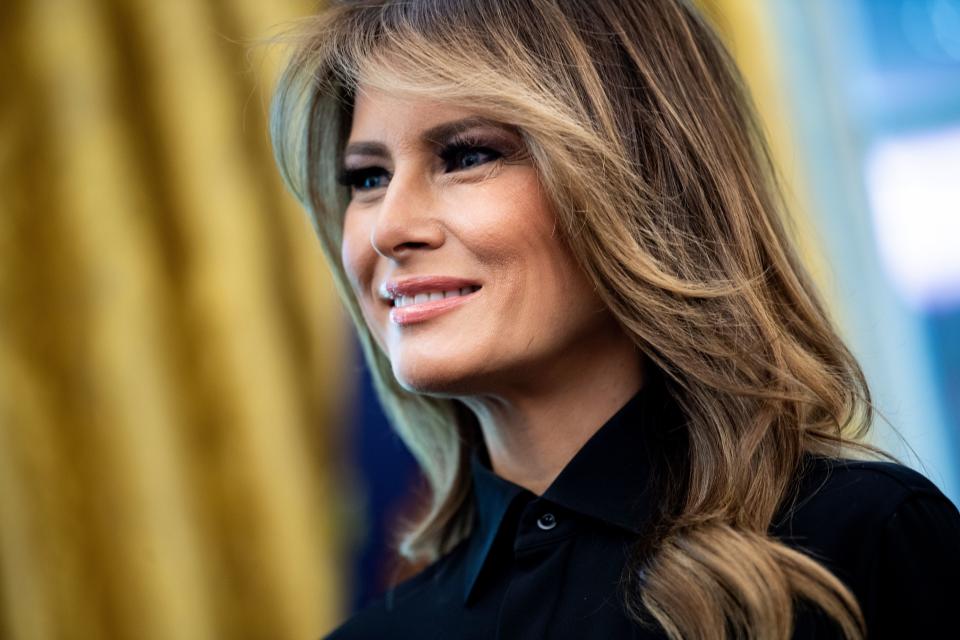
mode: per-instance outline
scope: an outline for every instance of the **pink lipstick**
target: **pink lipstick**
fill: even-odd
[[[467,279],[443,276],[421,276],[386,282],[381,289],[382,293],[393,304],[389,315],[392,322],[401,326],[419,323],[443,314],[473,299],[481,288],[478,283]]]

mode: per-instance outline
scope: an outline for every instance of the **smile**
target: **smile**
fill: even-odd
[[[389,318],[392,323],[402,326],[420,323],[450,311],[473,299],[481,288],[480,285],[451,281],[442,282],[438,279],[424,279],[414,282],[410,281],[390,287],[392,297]]]
[[[436,301],[469,295],[481,287],[474,285],[446,291],[436,291],[420,293],[413,295],[399,295],[393,301],[394,308],[401,308],[408,307],[412,305],[422,305],[423,303]]]

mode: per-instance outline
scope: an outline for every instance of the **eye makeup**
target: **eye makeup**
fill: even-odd
[[[504,130],[501,134],[499,126],[495,131],[486,131],[475,126],[470,130],[451,131],[441,143],[434,139],[425,138],[426,144],[439,159],[444,173],[451,173],[469,170],[501,161],[513,161],[523,155],[523,145],[511,140],[512,136],[508,136]],[[384,185],[376,184],[376,179],[384,177],[389,178],[393,174],[381,165],[371,165],[350,167],[349,163],[338,172],[337,183],[360,192],[374,189]],[[464,166],[461,161],[469,157],[480,158],[477,162]],[[389,157],[385,149],[378,149],[377,154],[369,154],[379,158]],[[351,145],[355,150],[358,145]]]
[[[468,134],[458,134],[448,141],[440,150],[437,155],[445,162],[445,172],[455,171],[461,168],[465,170],[500,159],[508,154],[508,150],[501,150],[499,144],[492,141],[488,142],[484,137]],[[460,166],[457,161],[465,157],[470,157],[470,154],[484,156],[492,159],[465,167]]]
[[[347,168],[341,169],[337,175],[336,180],[338,184],[351,188],[362,189],[375,188],[368,185],[368,179],[376,178],[382,175],[384,176],[389,175],[384,168],[377,166],[370,166],[355,169]]]

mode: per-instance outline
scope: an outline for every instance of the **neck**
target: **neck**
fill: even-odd
[[[511,384],[509,390],[499,393],[461,398],[477,417],[490,458],[492,469],[498,475],[539,495],[543,493],[587,440],[635,394],[639,391],[643,383],[642,358],[628,337],[617,332],[605,345],[587,344],[581,354],[565,353],[562,362],[553,362],[547,367],[537,367],[536,380],[524,385]]]

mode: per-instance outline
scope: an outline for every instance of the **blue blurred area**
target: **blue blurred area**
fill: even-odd
[[[914,200],[915,205],[924,205],[927,214],[905,209],[897,213],[908,218],[911,225],[928,224],[933,235],[945,233],[945,250],[953,256],[934,258],[934,240],[918,248],[926,253],[927,271],[941,272],[939,285],[929,294],[922,297],[915,312],[919,318],[938,398],[943,414],[944,439],[955,474],[960,463],[960,256],[960,136],[955,132],[960,131],[960,0],[859,0],[860,10],[865,19],[864,39],[866,43],[865,74],[874,77],[875,92],[852,93],[850,99],[862,114],[871,114],[873,137],[882,138],[904,131],[928,133],[928,139],[945,139],[943,131],[952,131],[949,143],[935,160],[948,165],[947,180],[952,176],[953,184],[933,202]],[[930,209],[943,209],[939,218],[930,215]],[[909,175],[900,174],[899,180],[911,179]],[[953,500],[960,498],[954,485]],[[936,190],[935,184],[927,192]]]
[[[415,461],[388,423],[373,389],[369,371],[364,366],[357,380],[355,422],[350,450],[354,452],[354,461],[365,498],[366,524],[365,537],[354,559],[353,580],[353,591],[348,600],[354,611],[364,606],[373,598],[381,594],[389,579],[389,573],[395,561],[391,531],[397,517],[408,507],[417,473]],[[360,348],[357,344],[353,352],[360,354]]]
[[[809,182],[813,218],[831,266],[830,281],[845,335],[865,368],[879,407],[910,446],[904,447],[884,423],[877,424],[875,441],[927,474],[955,501],[960,501],[960,277],[960,0],[774,0],[771,4],[783,75],[783,90],[789,95],[795,127],[794,142]]]
[[[929,346],[928,352],[932,354],[931,363],[938,385],[938,391],[945,417],[947,437],[947,443],[953,454],[954,464],[960,466],[960,389],[960,309],[956,307],[941,311],[932,311],[925,316],[926,334]],[[954,501],[958,503],[957,496],[953,496]]]
[[[850,76],[848,99],[852,108],[867,117],[879,135],[891,130],[929,126],[942,122],[956,122],[960,107],[960,0],[848,0],[833,3],[838,20],[853,23],[848,34],[861,34],[862,55],[846,55],[846,71]],[[850,43],[851,50],[857,48],[857,43]],[[856,29],[856,23],[860,23],[863,29]]]

